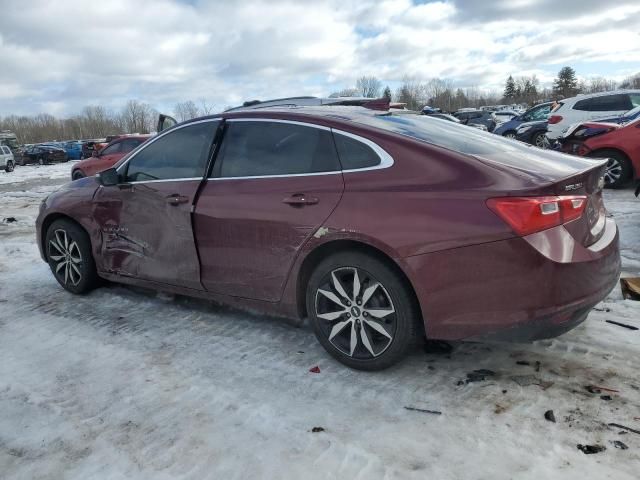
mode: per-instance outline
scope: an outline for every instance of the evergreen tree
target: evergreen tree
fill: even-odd
[[[512,76],[510,75],[507,80],[506,82],[504,91],[504,95],[503,95],[505,99],[512,99],[516,97],[516,87],[515,82]]]
[[[383,93],[383,97],[387,98],[390,102],[392,98],[392,96],[391,91],[389,86],[386,86]]]
[[[564,96],[565,98],[574,96],[578,91],[578,82],[575,74],[575,70],[569,66],[565,66],[559,71],[558,76],[554,81],[553,88],[554,94]]]

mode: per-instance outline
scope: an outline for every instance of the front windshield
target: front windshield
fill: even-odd
[[[13,138],[7,138],[2,141],[5,145],[9,146],[9,148],[13,149],[17,149],[19,146],[17,139]]]
[[[626,112],[623,116],[632,119],[634,119],[640,115],[640,106],[638,106]]]

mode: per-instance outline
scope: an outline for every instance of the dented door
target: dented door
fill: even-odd
[[[94,198],[94,217],[100,226],[102,239],[99,255],[102,259],[102,269],[108,272],[167,284],[202,290],[198,258],[194,242],[191,220],[191,206],[201,179],[138,183],[99,188]]]

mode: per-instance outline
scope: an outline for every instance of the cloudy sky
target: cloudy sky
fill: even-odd
[[[457,87],[473,86],[501,91],[506,77],[536,74],[543,84],[549,83],[563,65],[572,65],[581,77],[600,76],[621,79],[640,70],[640,0],[453,0],[437,1],[385,0],[268,1],[132,0],[2,0],[0,15],[0,116],[46,112],[58,115],[71,115],[87,104],[102,104],[117,109],[129,98],[139,99],[168,112],[177,101],[205,99],[219,109],[250,99],[298,95],[325,95],[353,84],[360,75],[375,75],[394,89],[405,74],[420,79],[439,77],[451,79]]]

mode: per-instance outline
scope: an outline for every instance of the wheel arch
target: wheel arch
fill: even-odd
[[[308,253],[302,262],[297,274],[296,291],[296,305],[299,318],[304,318],[307,316],[306,305],[306,289],[310,278],[317,265],[331,255],[347,251],[355,251],[366,254],[381,261],[394,271],[399,277],[408,290],[410,296],[415,305],[417,311],[423,313],[416,293],[412,283],[404,268],[394,259],[382,250],[368,243],[359,240],[347,239],[334,239],[321,244],[316,247]],[[423,324],[423,320],[419,323]]]
[[[52,212],[43,219],[41,228],[40,233],[40,238],[38,239],[40,243],[42,253],[46,261],[48,261],[47,249],[45,244],[47,232],[49,228],[54,221],[62,219],[67,220],[75,224],[85,232],[91,243],[91,236],[87,230],[82,224],[72,217],[66,214],[61,213],[57,212]]]
[[[624,157],[627,161],[631,169],[631,178],[635,178],[637,174],[640,175],[640,172],[636,171],[634,164],[631,160],[630,156],[623,150],[616,146],[600,146],[589,153],[589,156],[592,157],[598,158],[597,155],[603,152],[615,152],[619,154]],[[605,156],[601,158],[606,158]]]

